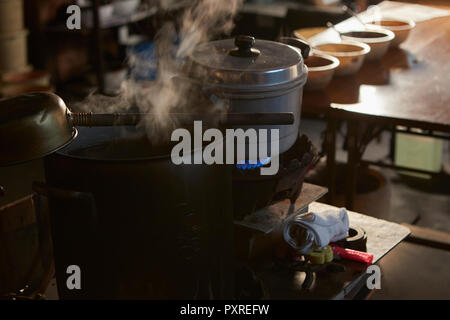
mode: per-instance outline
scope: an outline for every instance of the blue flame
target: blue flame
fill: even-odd
[[[251,164],[250,165],[249,160],[242,160],[237,164],[236,165],[237,168],[243,170],[248,170],[261,167],[269,163],[271,159],[271,157],[267,157],[267,158],[260,160],[258,160],[256,164]]]

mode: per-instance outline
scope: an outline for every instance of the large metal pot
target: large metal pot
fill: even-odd
[[[294,114],[295,121],[292,125],[234,126],[245,130],[249,128],[262,129],[279,129],[279,152],[282,153],[288,150],[297,140],[299,131],[302,95],[307,78],[307,69],[303,62],[302,52],[307,58],[310,46],[298,39],[284,39],[280,42],[257,40],[248,36],[238,36],[235,40],[231,39],[214,41],[200,45],[190,56],[187,62],[186,70],[191,77],[201,82],[203,86],[218,97],[229,101],[230,110],[234,113],[271,112],[290,112]],[[268,143],[273,143],[274,139],[269,137]]]
[[[170,147],[155,147],[148,140],[145,134],[132,127],[79,128],[78,137],[68,146],[45,158],[46,185],[36,185],[35,190],[49,198],[56,270],[59,294],[64,299],[187,299],[232,298],[232,214],[230,190],[231,176],[228,172],[230,166],[218,165],[174,165],[170,158]],[[71,265],[80,266],[82,278],[81,290],[70,290],[67,286],[67,268]]]

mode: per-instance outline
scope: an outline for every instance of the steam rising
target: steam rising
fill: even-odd
[[[167,137],[179,123],[179,119],[169,116],[174,112],[180,113],[195,112],[198,107],[208,103],[196,94],[200,90],[192,82],[179,76],[182,63],[200,43],[208,41],[217,36],[230,33],[233,26],[233,17],[243,0],[157,0],[158,7],[162,10],[170,10],[174,8],[182,8],[178,20],[165,23],[156,35],[155,40],[157,50],[158,70],[156,80],[149,82],[136,82],[130,79],[122,84],[121,94],[116,97],[107,97],[99,95],[90,95],[79,107],[85,110],[98,113],[121,112],[128,110],[134,105],[138,107],[140,112],[149,114],[144,119],[145,128],[152,141]],[[216,100],[207,111],[220,116],[226,109],[226,103]]]

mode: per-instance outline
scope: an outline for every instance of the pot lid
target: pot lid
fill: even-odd
[[[259,86],[276,85],[292,81],[297,79],[306,73],[303,64],[303,60],[301,50],[292,46],[278,42],[263,40],[255,40],[255,38],[248,36],[239,36],[234,39],[230,39],[214,41],[199,45],[190,56],[190,60],[189,71],[190,75],[207,83],[225,85],[234,85]]]

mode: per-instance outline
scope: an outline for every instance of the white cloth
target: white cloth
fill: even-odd
[[[334,210],[329,210],[316,213],[312,212],[295,216],[287,221],[286,221],[283,232],[285,241],[299,253],[306,254],[310,252],[312,246],[314,245],[320,248],[327,246],[331,242],[342,240],[348,236],[349,224],[348,214],[345,208]],[[298,226],[304,229],[307,234],[306,240],[302,243],[298,243],[298,239],[294,239],[291,235],[291,228],[294,226]]]

